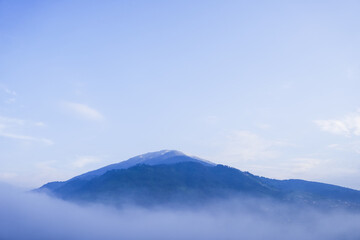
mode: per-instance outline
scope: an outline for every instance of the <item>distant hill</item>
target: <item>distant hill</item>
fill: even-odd
[[[247,172],[243,172],[237,169],[209,162],[196,157],[190,157],[178,151],[163,151],[144,154],[119,163],[110,165],[78,176],[64,182],[54,182],[48,183],[35,191],[45,192],[51,195],[65,200],[86,203],[101,203],[119,206],[126,204],[135,204],[144,206],[169,205],[198,206],[207,202],[222,199],[249,197],[269,198],[281,201],[327,208],[345,207],[355,209],[360,209],[360,191],[322,183],[299,180],[278,180],[255,176]]]

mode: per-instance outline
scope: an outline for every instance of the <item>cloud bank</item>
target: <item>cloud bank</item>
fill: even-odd
[[[29,193],[23,193],[0,184],[0,239],[13,239],[40,240],[45,239],[60,240],[84,239],[88,240],[103,239],[111,240],[116,239],[139,240],[143,239],[166,240],[171,239],[175,240],[192,239],[205,240],[234,239],[274,239],[278,240],[287,239],[328,239],[360,239],[360,215],[346,212],[321,212],[309,209],[301,209],[289,206],[279,205],[271,201],[237,200],[215,203],[199,209],[145,209],[133,207],[128,207],[121,210],[117,210],[99,206],[79,206],[57,200],[41,195]]]
[[[344,117],[339,119],[321,120],[316,120],[315,123],[324,131],[334,134],[342,135],[347,136],[360,136],[360,108],[357,112],[349,114],[348,115]]]

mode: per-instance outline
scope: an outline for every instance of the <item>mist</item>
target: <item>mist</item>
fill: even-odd
[[[55,239],[151,239],[233,239],[360,239],[360,214],[347,211],[321,211],[309,208],[303,209],[290,205],[279,204],[270,200],[242,199],[235,199],[208,204],[200,208],[193,209],[187,208],[179,208],[175,209],[158,207],[149,209],[133,206],[129,206],[119,209],[98,205],[82,206],[55,199],[42,194],[25,192],[5,185],[0,185],[0,239],[10,240],[15,239]]]

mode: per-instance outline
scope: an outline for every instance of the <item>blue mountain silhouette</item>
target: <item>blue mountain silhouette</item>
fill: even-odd
[[[45,192],[51,195],[65,200],[84,203],[99,203],[120,206],[127,204],[134,204],[146,206],[163,205],[176,205],[199,206],[207,202],[223,199],[251,197],[268,198],[284,202],[315,206],[325,208],[333,208],[342,207],[354,209],[360,209],[360,191],[323,183],[292,179],[288,180],[278,180],[261,177],[226,166],[212,163],[196,157],[188,156],[178,151],[163,150],[158,152],[143,154],[122,162],[110,165],[75,177],[67,181],[48,183],[35,191]]]

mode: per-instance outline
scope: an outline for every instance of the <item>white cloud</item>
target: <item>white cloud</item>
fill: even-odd
[[[5,94],[5,103],[10,104],[15,102],[16,100],[17,93],[14,91],[4,86],[0,86],[0,90],[1,88]]]
[[[26,135],[15,133],[14,132],[14,131],[18,132],[22,127],[26,125],[26,121],[21,119],[4,117],[0,116],[0,136],[3,137],[12,139],[25,141],[40,142],[47,145],[52,145],[54,144],[52,140],[46,138],[42,138]]]
[[[0,116],[0,124],[9,124],[24,125],[25,121],[21,119],[13,118],[11,118]]]
[[[334,134],[346,136],[360,136],[360,110],[357,111],[357,112],[349,114],[348,115],[344,117],[339,119],[321,120],[316,120],[315,122],[321,129],[321,130]]]
[[[102,114],[93,108],[92,108],[87,105],[78,103],[70,102],[66,102],[62,104],[73,113],[84,118],[91,120],[101,120],[104,118]]]
[[[339,151],[354,152],[352,153],[360,154],[360,141],[356,140],[354,141],[350,141],[344,142],[340,144],[331,144],[327,146],[328,148]]]
[[[5,102],[5,103],[10,104],[16,102],[16,98],[8,98]]]
[[[277,147],[287,145],[286,143],[279,141],[271,141],[264,139],[256,134],[248,131],[235,131],[227,136],[227,146],[225,146],[225,152],[224,150],[225,155],[235,157],[240,160],[244,161],[250,160],[250,161],[254,160],[265,159],[272,159],[277,157],[281,154],[274,148]]]
[[[11,90],[7,88],[4,88],[4,91],[8,94],[14,96],[18,95],[17,94],[16,92]]]
[[[341,148],[340,144],[339,144],[333,143],[335,144],[330,144],[326,147],[333,149],[341,149]]]
[[[47,125],[46,124],[42,122],[37,122],[36,121],[35,126],[39,127],[43,127]]]
[[[306,158],[296,158],[291,161],[289,168],[292,172],[297,173],[303,173],[308,172],[324,163],[328,162],[328,160],[324,160],[316,158],[308,158],[304,157]]]
[[[41,142],[47,145],[52,145],[54,144],[52,140],[45,138],[39,138],[30,136],[14,134],[10,133],[5,133],[0,131],[0,136],[8,138],[20,140],[29,141]]]
[[[330,158],[302,157],[290,159],[287,163],[282,164],[282,172],[279,174],[283,176],[282,178],[295,178],[309,180],[324,182],[329,183],[334,183],[342,185],[347,185],[345,183],[347,178],[353,179],[357,178],[359,173],[359,169],[339,160],[339,159]],[[354,183],[351,183],[352,187],[355,187]]]
[[[3,182],[4,181],[10,180],[18,176],[18,174],[11,172],[0,172],[0,178]]]
[[[81,157],[77,157],[77,159],[72,163],[72,167],[73,166],[77,168],[82,168],[89,164],[94,163],[100,162],[101,160],[100,158],[93,156],[79,156]]]

